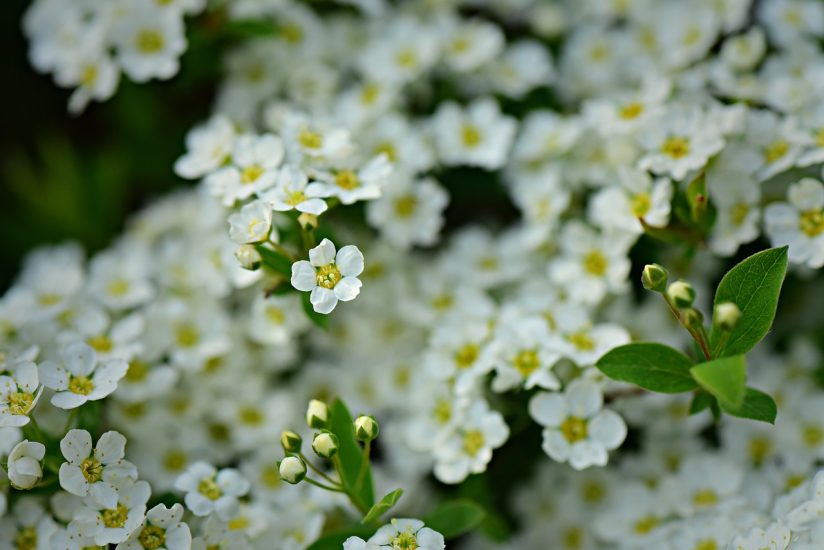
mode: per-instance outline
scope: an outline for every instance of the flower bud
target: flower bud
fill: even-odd
[[[738,323],[742,314],[740,309],[735,303],[729,302],[726,302],[716,305],[713,317],[713,323],[719,328],[726,331],[732,331]]]
[[[664,292],[666,289],[668,278],[668,273],[663,267],[657,264],[649,264],[644,267],[642,275],[642,284],[645,289],[656,292]]]
[[[239,246],[235,252],[235,256],[242,268],[252,271],[256,270],[260,267],[262,260],[260,253],[255,248],[253,245],[246,244]]]
[[[306,418],[308,426],[314,429],[323,429],[327,427],[329,416],[329,411],[328,406],[324,402],[317,400],[311,400],[307,409]]]
[[[302,439],[300,435],[293,431],[289,430],[284,430],[281,435],[281,443],[283,448],[286,453],[298,453],[301,451]]]
[[[312,448],[316,454],[324,458],[331,458],[338,452],[338,440],[336,436],[329,432],[322,432],[314,436],[312,444]]]
[[[678,308],[686,308],[691,306],[695,298],[695,290],[687,281],[680,280],[670,284],[666,291],[668,299]]]
[[[683,315],[684,324],[691,329],[698,329],[703,326],[704,319],[703,314],[699,310],[695,308],[690,307],[684,310]]]
[[[378,437],[379,430],[379,426],[374,417],[367,415],[361,415],[354,420],[354,429],[357,440],[364,442],[373,440]]]
[[[281,478],[288,483],[292,484],[296,484],[303,480],[307,472],[306,464],[298,456],[286,456],[279,464],[279,473]]]
[[[12,486],[17,489],[22,490],[27,490],[31,489],[39,482],[42,477],[42,469],[40,463],[43,459],[45,454],[45,447],[42,443],[25,440],[16,445],[11,451],[8,456],[7,469],[7,474]]]
[[[318,216],[316,215],[304,212],[298,216],[298,222],[304,231],[310,231],[316,229],[318,226]]]

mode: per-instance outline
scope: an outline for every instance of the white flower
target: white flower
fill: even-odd
[[[392,166],[386,154],[381,153],[374,157],[359,169],[342,168],[318,174],[318,179],[322,182],[317,189],[323,196],[334,196],[339,198],[342,204],[347,205],[364,200],[372,200],[381,196],[383,183],[392,171]]]
[[[66,433],[60,444],[61,451],[67,462],[62,463],[59,470],[59,479],[61,487],[72,494],[83,497],[89,495],[104,508],[115,508],[118,500],[116,485],[126,478],[136,482],[137,471],[134,465],[124,460],[126,438],[118,432],[110,431],[105,433],[100,437],[96,446],[93,449],[91,435],[86,430],[74,429]]]
[[[128,367],[126,361],[114,358],[98,365],[96,351],[83,342],[75,342],[65,347],[61,353],[62,364],[49,360],[40,365],[40,379],[45,386],[56,391],[51,400],[54,406],[65,409],[72,409],[80,406],[87,402],[101,399],[114,392],[120,379],[126,374]]]
[[[203,462],[195,462],[175,481],[175,488],[186,493],[185,498],[186,507],[196,516],[208,516],[214,512],[224,521],[231,520],[236,514],[239,508],[238,498],[249,492],[250,484],[237,470],[227,468],[218,471],[210,464]]]
[[[125,73],[135,82],[144,82],[154,77],[161,79],[171,78],[178,70],[179,65],[178,58],[186,48],[186,40],[181,16],[170,10],[165,11],[154,7],[152,3],[146,3],[135,9],[128,9],[118,19],[113,34],[117,41],[117,58]]]
[[[494,363],[496,375],[491,386],[494,391],[503,392],[522,385],[526,390],[536,386],[546,389],[560,389],[560,383],[552,372],[552,368],[562,356],[563,345],[557,342],[557,336],[552,335],[544,318],[522,316],[516,319],[511,319],[501,324],[490,344],[490,351],[496,359]]]
[[[434,473],[439,480],[445,483],[460,483],[470,474],[483,473],[492,457],[492,450],[499,447],[509,438],[509,430],[500,413],[491,409],[485,400],[477,400],[464,410],[456,430],[434,449],[435,462]]]
[[[779,522],[776,522],[769,525],[764,529],[757,527],[752,528],[747,535],[741,535],[734,537],[729,546],[730,550],[784,550],[788,548],[791,540],[791,533],[789,528]]]
[[[452,102],[442,103],[432,121],[438,153],[444,164],[478,166],[491,171],[504,166],[516,131],[516,120],[501,114],[498,104],[492,99],[477,99],[465,109]]]
[[[291,285],[299,291],[311,292],[310,299],[314,310],[319,313],[328,314],[334,309],[339,301],[350,301],[356,298],[360,292],[362,284],[357,277],[364,270],[364,257],[357,247],[352,245],[345,246],[336,253],[335,245],[326,238],[319,245],[309,251],[310,261],[303,260],[295,262],[292,266]]]
[[[39,379],[37,366],[33,362],[26,360],[21,360],[14,363],[8,370],[11,375],[0,375],[0,427],[22,427],[29,423],[30,419],[28,415],[35,406],[43,390],[39,383]]]
[[[529,409],[531,417],[545,427],[543,434],[543,449],[550,457],[559,462],[569,462],[574,469],[580,470],[593,466],[605,466],[608,461],[608,451],[620,446],[627,434],[627,428],[622,418],[616,413],[610,410],[603,410],[603,396],[598,383],[584,379],[576,379],[569,384],[562,394],[542,392],[536,395],[530,400]]]
[[[115,93],[120,75],[120,71],[118,66],[107,52],[103,51],[100,45],[96,44],[90,47],[85,48],[83,52],[78,52],[72,62],[59,65],[55,71],[55,81],[62,86],[71,87],[76,87],[69,100],[68,106],[70,113],[77,114],[83,111],[91,100],[103,101],[109,98]]]
[[[685,110],[666,113],[655,121],[648,124],[639,133],[638,140],[647,151],[638,163],[639,168],[661,175],[670,174],[674,180],[683,180],[690,171],[702,168],[713,155],[720,151],[724,144],[724,140],[710,122],[708,116],[697,110]]]
[[[259,136],[253,135],[243,135],[237,138],[235,142],[230,164],[208,175],[204,181],[206,186],[213,195],[221,197],[224,206],[231,206],[238,200],[243,200],[272,186],[276,181],[279,167],[284,156],[284,148],[280,138],[272,134],[264,134]]]
[[[326,196],[326,190],[324,185],[317,182],[309,183],[306,173],[296,166],[288,165],[282,168],[278,176],[276,186],[258,195],[270,204],[275,211],[285,211],[296,210],[300,212],[319,215],[326,211],[328,206],[322,197]]]
[[[230,238],[235,242],[239,244],[255,243],[267,240],[272,226],[272,208],[266,201],[260,200],[255,200],[243,206],[240,211],[229,216],[228,221],[230,227],[229,232]]]
[[[789,245],[789,258],[791,262],[804,264],[812,268],[824,267],[824,184],[812,178],[805,178],[790,186],[787,195],[789,203],[774,203],[767,206],[764,216],[767,233],[774,246]]]
[[[505,42],[503,34],[498,26],[479,20],[471,20],[464,22],[447,25],[443,31],[445,47],[445,62],[454,70],[459,73],[473,71],[488,63],[501,54]]]
[[[97,545],[117,544],[125,541],[129,536],[143,521],[145,517],[146,505],[151,493],[151,488],[146,481],[133,482],[127,479],[118,487],[116,505],[111,508],[107,508],[92,499],[85,499],[83,507],[76,511],[74,518],[69,525],[69,531],[75,530],[80,536],[92,538]]]
[[[343,544],[343,550],[376,550],[380,548],[434,550],[443,550],[445,546],[443,535],[429,528],[424,526],[424,522],[416,519],[396,519],[391,520],[390,524],[385,525],[378,529],[374,535],[366,541],[357,537],[349,537]]]
[[[43,459],[45,455],[45,447],[42,443],[25,440],[23,440],[12,449],[8,456],[6,469],[6,473],[12,486],[21,490],[28,490],[34,487],[42,477],[42,471],[40,463]]]
[[[160,503],[148,511],[142,524],[135,528],[127,540],[117,546],[115,550],[160,550],[164,549],[171,550],[190,550],[192,541],[191,533],[188,525],[182,521],[185,510],[181,504],[176,503],[170,509]]]
[[[618,173],[620,186],[611,186],[599,192],[589,201],[589,218],[606,231],[615,230],[640,234],[645,231],[644,224],[655,227],[665,227],[669,221],[670,213],[670,204],[673,193],[673,186],[669,178],[657,178],[653,180],[647,173],[631,169],[619,168]]]
[[[187,152],[175,162],[174,169],[179,176],[189,179],[195,179],[206,175],[230,161],[236,137],[236,133],[232,122],[224,116],[217,115],[204,124],[191,130],[186,137]]]

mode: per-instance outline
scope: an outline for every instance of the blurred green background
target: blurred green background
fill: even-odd
[[[5,290],[14,279],[26,252],[38,244],[78,240],[91,252],[103,247],[121,230],[129,214],[157,195],[187,183],[175,176],[172,170],[173,161],[182,153],[186,131],[208,115],[219,67],[220,51],[227,45],[206,16],[187,23],[190,48],[181,60],[181,71],[172,81],[135,85],[123,76],[115,96],[104,104],[93,103],[79,116],[69,116],[66,107],[71,90],[58,88],[49,75],[37,74],[28,63],[28,40],[22,35],[21,18],[29,3],[25,0],[4,0],[0,5],[0,35],[7,85],[0,87],[0,100],[4,106],[2,141],[0,145],[0,291]],[[196,49],[200,55],[192,56],[188,53]]]

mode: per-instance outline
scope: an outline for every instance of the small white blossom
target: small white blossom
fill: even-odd
[[[310,261],[303,260],[296,262],[292,265],[291,285],[299,291],[311,292],[310,299],[314,310],[319,313],[328,314],[334,309],[339,301],[351,301],[359,295],[362,284],[357,277],[363,271],[364,265],[363,255],[356,246],[350,245],[342,247],[337,253],[334,244],[326,238],[319,245],[309,251]]]
[[[6,473],[12,486],[21,490],[28,490],[33,488],[39,481],[43,475],[40,463],[43,459],[45,455],[45,446],[41,443],[33,441],[23,440],[15,446],[9,453],[6,466]]]
[[[83,342],[75,342],[65,347],[61,353],[62,362],[47,361],[40,365],[40,378],[45,387],[56,391],[51,400],[52,405],[60,408],[71,409],[78,407],[89,401],[100,400],[114,392],[120,379],[122,379],[128,369],[128,363],[119,359],[111,359],[98,364],[96,351]]]

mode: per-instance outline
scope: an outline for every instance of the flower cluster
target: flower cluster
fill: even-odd
[[[159,200],[137,215],[119,240],[87,261],[74,244],[46,247],[28,255],[18,279],[0,300],[0,451],[10,483],[0,485],[0,545],[71,547],[112,544],[127,548],[304,548],[322,536],[337,536],[353,511],[371,517],[340,461],[361,449],[340,441],[326,404],[336,395],[361,415],[350,428],[359,443],[382,436],[369,470],[380,495],[398,487],[416,495],[397,505],[404,518],[338,540],[346,548],[440,548],[458,532],[440,534],[426,516],[449,484],[476,500],[497,548],[816,549],[824,545],[824,405],[820,311],[797,296],[817,296],[824,259],[824,53],[824,4],[806,0],[384,2],[352,1],[315,7],[292,1],[237,0],[217,9],[225,22],[257,20],[274,30],[238,42],[228,54],[212,117],[191,131],[174,171],[197,185]],[[634,341],[663,342],[698,357],[687,332],[706,345],[700,309],[728,259],[765,244],[788,245],[798,315],[781,323],[750,356],[750,381],[780,404],[775,427],[694,410],[683,395],[656,395],[605,377],[595,364],[609,351]],[[120,68],[134,80],[171,77],[183,46],[182,15],[204,9],[201,2],[120,1],[109,4],[37,0],[25,20],[35,66],[78,88],[71,105],[111,96]],[[728,332],[753,313],[726,301],[715,304],[713,324]],[[308,461],[300,449],[303,438],[338,475]],[[684,280],[670,283],[646,261],[666,262]],[[677,320],[649,293],[633,292],[636,281],[664,295]],[[305,428],[296,432],[302,404],[309,401]],[[473,534],[473,549],[494,545]]]

